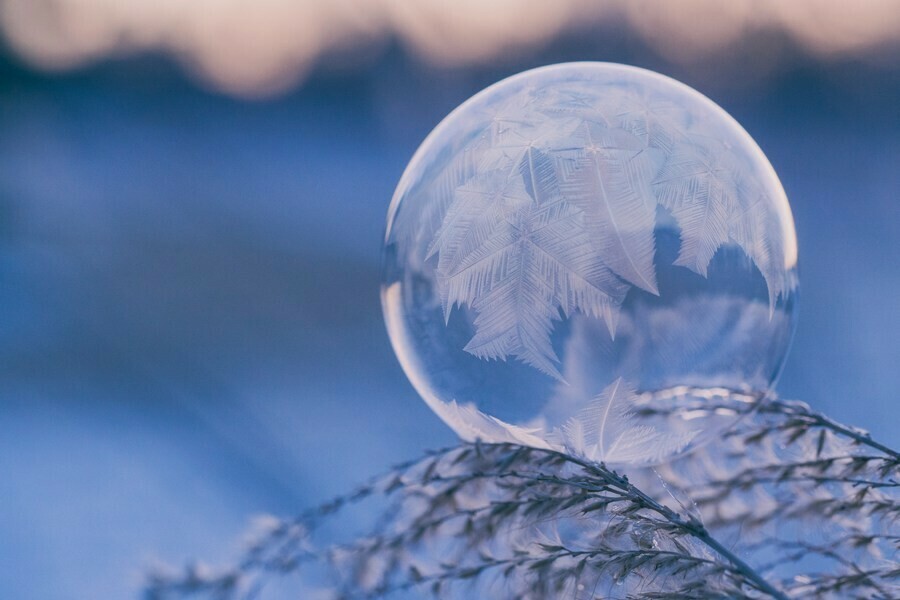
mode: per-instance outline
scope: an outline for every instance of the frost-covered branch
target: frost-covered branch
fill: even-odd
[[[280,597],[278,589],[294,596],[330,598],[372,598],[390,596],[528,598],[888,598],[900,596],[898,473],[900,469],[897,453],[858,430],[841,425],[800,403],[773,401],[745,417],[730,434],[664,467],[631,469],[626,476],[604,466],[559,453],[508,444],[467,444],[433,453],[399,467],[354,492],[291,520],[271,520],[235,567],[216,572],[198,568],[150,575],[146,593],[148,600],[189,597],[214,598]],[[375,518],[356,531],[348,526],[357,513]]]

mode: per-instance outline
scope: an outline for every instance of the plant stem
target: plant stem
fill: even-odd
[[[815,424],[828,429],[852,439],[859,444],[868,446],[881,452],[889,456],[895,460],[900,460],[900,453],[883,444],[876,441],[868,433],[864,433],[844,425],[832,419],[821,413],[812,410],[804,406],[801,410],[797,410],[796,406],[779,402],[779,404],[786,407],[792,412],[798,413],[806,417]]]
[[[686,519],[670,508],[660,503],[635,486],[625,477],[608,469],[603,465],[599,466],[586,461],[569,456],[563,456],[568,460],[605,479],[632,497],[642,506],[659,514],[669,521],[700,541],[725,559],[759,591],[765,593],[778,600],[789,600],[785,594],[776,588],[758,573],[748,564],[714,538],[700,522],[690,518]]]

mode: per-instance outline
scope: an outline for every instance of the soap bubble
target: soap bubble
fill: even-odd
[[[793,221],[785,193],[765,155],[738,123],[711,101],[685,85],[650,71],[605,63],[571,63],[531,70],[494,84],[453,111],[420,146],[400,180],[388,212],[382,298],[389,335],[404,370],[423,399],[462,439],[518,443],[557,450],[608,463],[657,463],[688,450],[720,433],[770,392],[784,362],[793,329],[793,309],[797,294],[797,249]]]

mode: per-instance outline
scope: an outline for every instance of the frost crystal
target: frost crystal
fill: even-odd
[[[724,410],[698,417],[695,408],[731,390],[756,402],[767,394],[784,360],[792,328],[797,252],[790,207],[771,166],[746,132],[714,103],[675,81],[639,69],[598,63],[578,63],[537,69],[496,84],[456,109],[423,143],[399,182],[388,216],[382,296],[388,330],[400,361],[420,395],[463,438],[490,442],[515,440],[532,446],[562,448],[603,462],[660,462],[735,422],[734,414]]]
[[[619,463],[656,462],[686,446],[697,433],[693,431],[683,432],[678,434],[660,431],[652,426],[640,424],[632,408],[635,403],[636,391],[619,377],[598,395],[593,402],[565,424],[558,435],[567,451],[594,461],[612,464]]]
[[[786,290],[785,270],[777,264],[779,240],[767,234],[767,202],[745,172],[744,160],[735,150],[706,135],[702,122],[688,127],[671,116],[680,113],[677,105],[624,94],[573,83],[552,91],[530,90],[499,109],[482,132],[447,168],[444,178],[455,182],[442,189],[444,216],[430,244],[427,257],[438,256],[437,274],[446,320],[454,306],[469,306],[477,312],[476,333],[464,349],[482,359],[505,359],[510,355],[559,380],[558,359],[550,343],[553,321],[576,312],[604,319],[614,335],[617,311],[632,285],[658,295],[654,234],[657,204],[670,211],[681,230],[681,248],[676,263],[705,277],[712,258],[720,247],[731,242],[741,247],[765,276],[771,304]]]

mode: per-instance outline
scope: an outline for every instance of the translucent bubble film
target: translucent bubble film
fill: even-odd
[[[797,289],[797,245],[790,208],[773,168],[748,134],[716,104],[685,85],[646,70],[604,63],[572,63],[531,70],[495,84],[460,106],[441,123],[416,152],[397,188],[388,212],[382,298],[389,335],[402,366],[422,398],[463,439],[547,447],[608,463],[655,463],[688,450],[733,424],[742,405],[764,401],[781,369],[790,342]]]

